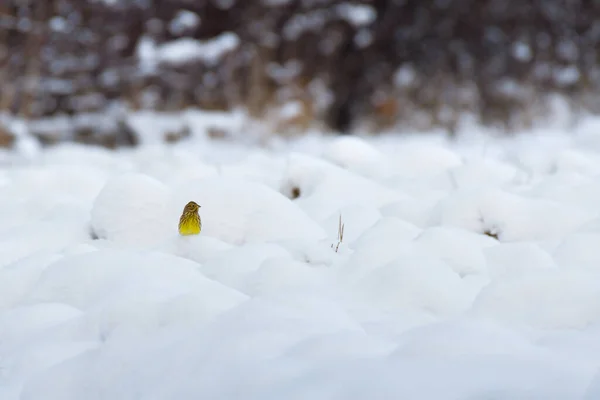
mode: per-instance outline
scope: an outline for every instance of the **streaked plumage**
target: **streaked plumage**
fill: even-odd
[[[200,233],[202,226],[201,219],[198,213],[200,206],[196,203],[190,200],[184,208],[183,212],[180,218],[179,225],[179,233],[184,236],[191,235],[195,235]]]

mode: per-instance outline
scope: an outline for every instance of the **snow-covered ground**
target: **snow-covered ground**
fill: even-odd
[[[0,399],[5,400],[337,399],[344,400],[432,399],[599,399],[600,391],[600,121],[590,120],[573,130],[533,132],[509,138],[473,133],[451,143],[440,135],[360,137],[337,137],[314,134],[299,139],[251,145],[237,140],[209,140],[200,135],[169,147],[149,140],[137,149],[112,151],[67,144],[21,156],[4,153],[0,173]],[[180,213],[188,200],[199,202],[204,231],[197,237],[180,237],[176,231]],[[336,253],[339,215],[344,223],[344,239]],[[158,125],[146,119],[145,135]]]

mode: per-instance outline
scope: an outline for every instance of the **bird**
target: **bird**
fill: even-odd
[[[178,227],[180,235],[185,236],[192,235],[196,235],[200,233],[202,228],[201,218],[198,213],[198,211],[201,206],[193,201],[189,201],[186,205],[180,218]]]

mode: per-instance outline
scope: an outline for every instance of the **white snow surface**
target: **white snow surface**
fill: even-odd
[[[171,146],[145,140],[140,148],[112,151],[65,144],[31,153],[9,153],[0,167],[0,400],[256,399],[369,400],[408,399],[599,399],[600,391],[600,121],[591,119],[574,129],[544,129],[501,138],[481,131],[467,132],[452,141],[438,134],[336,137],[318,133],[287,140],[212,140],[201,134],[202,115],[191,120],[193,137]],[[199,236],[180,237],[176,229],[183,206],[192,199],[199,204],[204,228]],[[147,114],[137,122],[150,137],[159,137],[160,117]],[[337,247],[339,215],[344,223],[344,240]]]

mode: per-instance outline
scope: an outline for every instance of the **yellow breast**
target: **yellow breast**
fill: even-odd
[[[189,217],[184,215],[180,220],[179,227],[179,233],[182,235],[195,235],[200,233],[201,229],[201,224],[200,217],[197,215]]]

